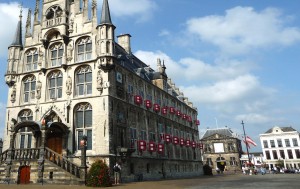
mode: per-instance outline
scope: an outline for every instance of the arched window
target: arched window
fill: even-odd
[[[35,70],[37,70],[38,56],[37,50],[35,49],[31,49],[27,51],[26,50],[25,56],[26,54],[25,67],[25,71],[27,72]]]
[[[50,47],[50,51],[51,67],[60,66],[62,63],[63,54],[64,50],[63,45],[62,43],[57,43],[59,44],[55,44]]]
[[[24,97],[23,101],[24,103],[28,103],[35,99],[36,80],[34,76],[27,76],[23,81],[23,87],[24,85],[23,92]]]
[[[49,98],[51,99],[55,99],[62,98],[62,87],[63,79],[62,72],[60,71],[53,71],[55,72],[51,72],[48,77],[48,90]]]
[[[31,148],[32,140],[32,134],[31,130],[27,127],[24,127],[20,129],[18,135],[19,135],[18,137],[19,141],[19,145],[16,146],[18,146],[22,149],[27,148]],[[27,109],[25,109],[20,112],[18,116],[18,121],[20,122],[29,120],[33,120],[33,114],[31,110]]]
[[[26,121],[29,120],[33,120],[33,114],[31,110],[29,109],[24,109],[26,110],[23,110],[19,113],[18,118],[18,122]]]
[[[75,107],[74,111],[75,123],[75,127],[76,133],[75,131],[76,145],[77,143],[76,148],[78,151],[80,148],[80,140],[81,140],[83,136],[87,136],[87,150],[92,150],[92,117],[92,106],[88,103],[81,103],[76,106]]]
[[[78,62],[88,60],[92,58],[92,41],[90,37],[84,37],[86,38],[81,38],[77,43],[77,60]]]
[[[81,66],[76,72],[76,81],[75,79],[76,85],[76,95],[79,96],[85,95],[92,94],[92,71],[90,66]]]

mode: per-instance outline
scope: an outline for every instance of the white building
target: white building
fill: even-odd
[[[264,158],[264,163],[268,165],[272,169],[276,164],[278,165],[282,160],[285,168],[300,168],[300,149],[299,145],[300,141],[300,133],[291,127],[281,127],[275,126],[264,133],[260,135],[260,139],[262,147]]]

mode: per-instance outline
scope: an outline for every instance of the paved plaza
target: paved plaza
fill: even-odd
[[[300,187],[300,174],[277,174],[255,175],[229,174],[223,174],[225,175],[203,176],[198,178],[186,179],[169,180],[157,181],[145,181],[141,182],[125,183],[111,187],[109,188],[122,189],[175,189],[199,189],[197,188],[206,189],[296,189]],[[0,184],[0,189],[43,189],[83,189],[90,188],[85,186],[63,185],[14,185]]]

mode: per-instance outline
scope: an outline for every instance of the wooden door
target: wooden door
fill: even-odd
[[[29,184],[30,182],[30,167],[28,166],[22,166],[20,169],[20,184]]]
[[[47,143],[47,147],[56,152],[59,154],[62,154],[62,137],[55,136],[51,136],[53,137],[48,138]]]

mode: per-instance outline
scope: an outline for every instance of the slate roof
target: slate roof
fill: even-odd
[[[100,24],[109,24],[113,25],[112,24],[110,13],[108,2],[108,0],[103,0],[103,2],[101,16]]]
[[[22,15],[20,15],[20,20],[18,22],[17,28],[15,34],[14,39],[11,45],[10,44],[10,48],[12,46],[18,46],[23,47],[22,42],[22,20],[21,22],[22,18]]]
[[[236,134],[235,136],[234,134],[231,130],[230,128],[220,128],[216,129],[207,129],[205,133],[202,137],[202,139],[204,139],[213,135],[217,134],[225,136],[232,137],[236,138]]]
[[[279,127],[283,132],[287,132],[296,131],[294,128],[290,127]],[[269,130],[265,132],[265,134],[270,133],[272,133],[273,129],[272,127],[270,130],[269,128]]]

